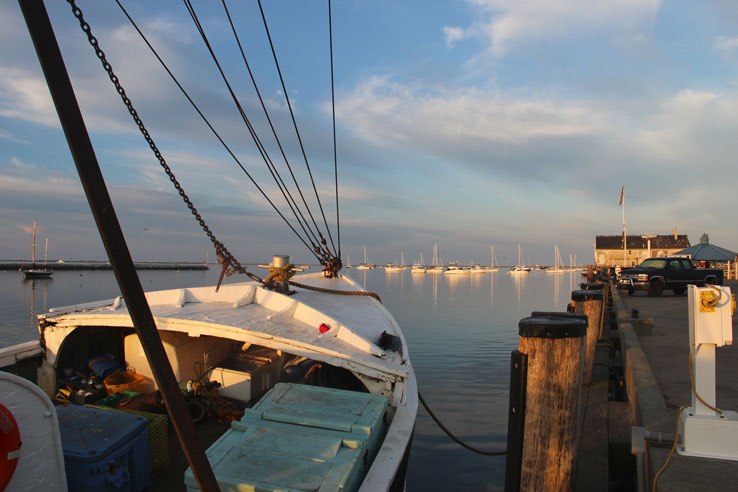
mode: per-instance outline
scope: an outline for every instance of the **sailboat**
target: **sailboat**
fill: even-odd
[[[224,274],[240,273],[252,279],[218,286],[182,288],[143,293],[88,135],[43,4],[24,0],[19,2],[32,37],[99,230],[124,297],[56,308],[39,317],[37,340],[1,349],[0,386],[4,409],[18,425],[24,446],[11,454],[19,456],[12,485],[19,490],[34,490],[40,483],[74,491],[89,483],[112,484],[115,489],[136,490],[224,489],[255,490],[387,491],[403,489],[418,404],[417,384],[406,341],[399,325],[377,297],[340,272],[341,260],[323,240],[316,244],[324,272],[295,274],[288,257],[275,255],[267,268],[277,278],[267,281],[246,270],[204,224],[191,201],[179,190],[186,204],[218,250]],[[163,411],[158,396],[163,398],[170,421],[104,409],[118,406],[125,400],[123,410]],[[168,473],[156,475],[155,467],[168,462],[169,453],[179,454]],[[169,422],[175,429],[179,446],[166,438]],[[64,464],[67,446],[73,456],[83,458]],[[157,439],[146,439],[149,429],[163,431]],[[124,102],[134,116],[132,100]],[[94,29],[85,23],[91,40]],[[153,139],[146,138],[156,155]],[[92,43],[99,54],[101,43]],[[82,10],[74,9],[82,22]],[[117,393],[124,388],[133,394]]]
[[[363,262],[356,266],[357,271],[358,270],[364,270],[371,269],[375,268],[375,265],[369,263],[368,259],[366,246],[364,246],[363,253],[364,253],[364,257]]]
[[[494,252],[494,247],[495,246],[491,245],[491,265],[489,269],[487,269],[491,272],[495,272],[498,271],[496,256]]]
[[[442,262],[438,253],[438,244],[434,244],[433,257],[431,267],[426,270],[427,273],[443,273],[444,269]]]
[[[390,263],[385,266],[385,271],[388,272],[396,272],[403,271],[406,267],[404,257],[404,252],[401,252],[401,259],[399,264],[394,264]]]
[[[32,231],[32,263],[30,268],[22,268],[25,278],[32,279],[41,279],[50,278],[54,271],[49,270],[46,268],[48,251],[48,238],[46,238],[44,260],[44,268],[37,268],[35,259],[36,253],[36,221],[34,221]]]
[[[530,271],[530,267],[526,267],[523,260],[522,251],[521,245],[519,243],[518,248],[518,261],[517,265],[513,266],[507,273],[515,275],[524,274],[528,274]]]
[[[568,270],[562,266],[562,260],[560,255],[559,250],[557,245],[555,245],[554,256],[554,266],[546,269],[545,270],[546,273],[554,274],[567,272]]]
[[[427,269],[424,263],[423,253],[421,251],[420,256],[420,260],[412,265],[411,272],[412,273],[416,274],[425,273]]]

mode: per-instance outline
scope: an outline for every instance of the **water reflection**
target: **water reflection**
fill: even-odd
[[[36,330],[37,325],[36,310],[37,309],[36,302],[36,296],[37,284],[41,284],[42,296],[39,314],[47,312],[48,283],[53,282],[53,278],[47,278],[45,279],[23,279],[24,287],[30,286],[30,309],[29,326],[31,330]]]

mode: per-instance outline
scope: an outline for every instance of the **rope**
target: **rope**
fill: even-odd
[[[266,34],[271,50],[284,95],[286,104],[289,110],[295,132],[302,154],[306,167],[325,226],[332,246],[334,254],[337,254],[337,250],[333,241],[332,235],[325,216],[321,201],[319,197],[311,169],[297,124],[292,106],[277,57],[276,52],[268,26],[261,0],[257,0]],[[321,238],[321,243],[327,248],[327,242],[320,232],[318,231]],[[312,219],[312,214],[308,208],[308,212]]]
[[[338,258],[341,258],[341,244],[340,221],[338,194],[338,182],[337,159],[336,129],[335,106],[334,71],[333,45],[332,22],[332,17],[331,0],[328,0],[328,13],[329,35],[330,58],[331,78],[331,92],[332,114],[333,142],[334,171],[335,181],[336,213],[337,243],[338,241]]]
[[[364,296],[372,297],[382,303],[381,299],[379,295],[373,292],[361,291],[349,291],[330,289],[312,286],[292,281],[288,281],[290,285],[304,289],[310,290],[318,292],[334,294],[341,295]]]
[[[492,456],[506,455],[507,450],[495,451],[485,451],[474,447],[462,441],[443,425],[436,415],[432,411],[422,396],[422,394],[418,391],[418,396],[423,406],[433,420],[444,432],[444,433],[458,444],[466,449],[478,454]]]

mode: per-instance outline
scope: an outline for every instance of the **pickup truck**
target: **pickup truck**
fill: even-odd
[[[723,285],[723,271],[719,269],[696,269],[689,258],[681,257],[660,257],[645,259],[638,267],[621,270],[618,280],[618,287],[627,290],[629,296],[637,290],[646,290],[651,297],[659,297],[665,289],[673,291],[675,295],[681,295],[685,293],[688,285],[693,284],[701,287],[706,284]]]

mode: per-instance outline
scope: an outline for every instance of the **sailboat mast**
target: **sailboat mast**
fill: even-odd
[[[48,245],[48,238],[46,238],[45,242],[45,246],[44,263],[45,268],[47,264]]]
[[[35,259],[36,239],[36,222],[35,220],[33,224],[32,235],[32,265],[35,266]]]

